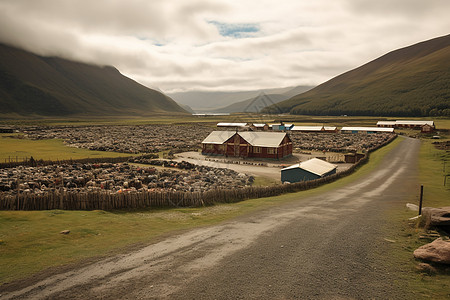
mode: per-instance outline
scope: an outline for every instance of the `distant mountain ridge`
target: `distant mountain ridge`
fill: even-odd
[[[257,90],[243,91],[218,91],[214,92],[202,91],[194,91],[174,93],[169,94],[169,96],[182,105],[187,105],[197,112],[243,112],[247,109],[254,111],[254,106],[250,109],[251,105],[250,103],[255,101],[262,93],[270,97],[272,100],[271,104],[287,99],[299,93],[314,88],[311,86],[299,86],[295,87],[288,87]]]
[[[311,115],[343,115],[412,116],[450,116],[450,34],[393,51],[386,54],[364,65],[333,78],[309,91],[295,96],[276,105],[266,108],[263,112],[278,111],[285,113]]]
[[[104,67],[75,62],[55,57],[42,57],[26,51],[0,44],[0,114],[14,114],[26,116],[65,116],[74,115],[87,116],[150,115],[156,113],[187,113],[175,101],[160,92],[148,88],[123,75],[115,68],[108,66]]]
[[[212,110],[213,111],[219,113],[231,113],[242,112],[257,113],[261,112],[264,108],[271,105],[275,105],[280,102],[290,98],[294,95],[303,92],[307,91],[313,88],[312,86],[298,86],[287,91],[283,93],[278,93],[266,94],[265,92],[261,92],[258,96],[247,99],[243,101],[240,101],[224,107]]]

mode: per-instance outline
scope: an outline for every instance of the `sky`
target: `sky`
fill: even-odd
[[[444,0],[272,0],[44,0],[0,0],[0,41],[45,56],[59,56],[64,58],[93,64],[114,66],[123,74],[149,87],[168,93],[188,91],[219,91],[254,90],[302,85],[317,85],[393,50],[450,33],[450,0]]]

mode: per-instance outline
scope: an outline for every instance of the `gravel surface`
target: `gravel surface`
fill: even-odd
[[[290,157],[278,161],[276,160],[264,160],[233,158],[235,157],[228,158],[217,156],[211,156],[203,155],[199,152],[186,152],[178,153],[174,156],[176,161],[186,161],[190,163],[203,166],[207,166],[215,168],[225,168],[233,170],[237,172],[255,176],[260,176],[268,178],[281,183],[281,169],[288,166],[316,157],[321,156],[319,152],[312,155],[308,155],[295,153]],[[347,163],[336,163],[337,168],[337,172],[345,171],[350,168],[353,164]],[[334,157],[332,153],[330,157]]]
[[[377,169],[360,179],[344,187],[258,212],[235,219],[220,225],[197,229],[161,241],[138,250],[98,261],[62,272],[48,275],[45,279],[38,281],[29,280],[1,289],[2,299],[328,299],[412,299],[401,288],[393,284],[395,277],[391,270],[381,261],[383,252],[388,246],[381,231],[385,212],[395,203],[402,202],[416,194],[417,180],[417,158],[420,141],[405,137],[399,146],[389,153]]]

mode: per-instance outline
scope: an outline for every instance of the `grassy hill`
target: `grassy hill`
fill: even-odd
[[[21,50],[0,44],[0,115],[42,116],[66,116],[70,115],[91,116],[138,115],[150,115],[156,113],[176,112],[186,113],[174,100],[159,92],[148,88],[124,76],[116,69],[112,67],[95,66],[71,61],[55,57],[43,57]]]
[[[360,67],[340,75],[326,82],[307,92],[298,95],[265,109],[264,112],[288,112],[301,115],[344,115],[391,116],[450,116],[450,35],[447,35],[393,51]]]

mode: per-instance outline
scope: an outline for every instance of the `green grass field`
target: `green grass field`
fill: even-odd
[[[35,159],[52,160],[77,159],[86,158],[111,157],[120,157],[129,156],[132,154],[110,152],[94,151],[64,146],[63,141],[58,139],[44,140],[30,140],[22,138],[17,138],[19,135],[5,134],[0,134],[0,162],[14,161],[18,160],[20,161],[31,156]]]
[[[249,212],[274,206],[287,201],[294,201],[342,186],[361,177],[375,167],[385,154],[399,143],[398,139],[388,145],[378,150],[371,155],[371,160],[355,173],[330,184],[311,190],[269,198],[254,199],[232,204],[223,204],[210,207],[157,210],[153,209],[134,211],[125,210],[117,211],[23,211],[0,211],[0,283],[8,282],[29,276],[50,267],[58,266],[82,260],[87,258],[107,255],[121,250],[130,245],[148,243],[168,234],[195,227],[215,224]],[[63,230],[70,230],[71,234],[65,235],[59,233]]]

